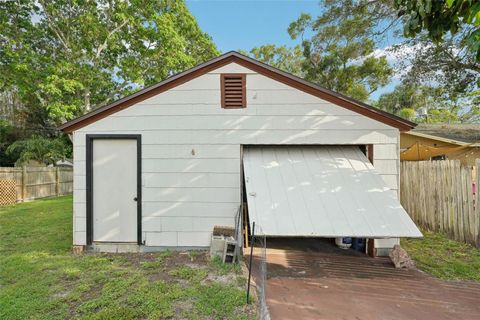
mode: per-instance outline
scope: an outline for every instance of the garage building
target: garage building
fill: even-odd
[[[235,52],[230,52],[62,125],[61,130],[72,135],[74,147],[74,245],[95,247],[99,250],[124,247],[139,251],[176,247],[195,248],[210,246],[213,225],[234,226],[241,202],[248,202],[249,222],[258,224],[268,236],[337,237],[361,237],[374,239],[378,254],[397,244],[399,237],[420,237],[420,233],[398,201],[399,175],[399,135],[415,127],[413,123],[321,87]]]

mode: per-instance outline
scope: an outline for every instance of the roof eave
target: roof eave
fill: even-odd
[[[82,116],[62,124],[58,128],[67,134],[85,126],[109,115],[124,109],[130,106],[188,81],[210,71],[232,62],[235,62],[260,73],[261,74],[333,103],[369,117],[398,129],[403,132],[408,131],[414,128],[416,124],[407,120],[381,110],[375,108],[364,103],[343,95],[324,88],[293,75],[233,51],[231,51],[197,66],[166,79],[156,84],[143,89],[133,94],[118,100],[108,105],[101,107]]]

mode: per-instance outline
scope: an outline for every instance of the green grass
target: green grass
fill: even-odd
[[[245,305],[245,294],[243,278],[234,267],[226,267],[207,260],[204,253],[196,252],[187,255],[169,251],[155,254],[91,254],[71,255],[72,233],[72,197],[62,197],[0,208],[0,319],[143,319],[176,318],[199,319],[253,319],[252,307]],[[233,276],[229,283],[215,281],[216,277],[221,277],[226,274]]]
[[[448,239],[446,235],[427,231],[423,231],[424,239],[402,239],[402,246],[415,261],[418,268],[438,278],[449,280],[470,280],[480,282],[480,250],[468,244]]]

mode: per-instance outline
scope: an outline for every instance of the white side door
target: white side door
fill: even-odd
[[[93,139],[92,144],[92,189],[93,242],[137,242],[137,204],[136,200],[137,194],[137,141],[134,139]]]

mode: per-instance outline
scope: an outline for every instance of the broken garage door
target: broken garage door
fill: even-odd
[[[382,178],[375,170],[370,162],[357,146],[264,146],[245,148],[243,161],[250,223],[260,225],[265,235],[272,236],[360,237],[372,238],[395,237],[422,237],[421,233],[400,204],[394,191],[388,188]]]

